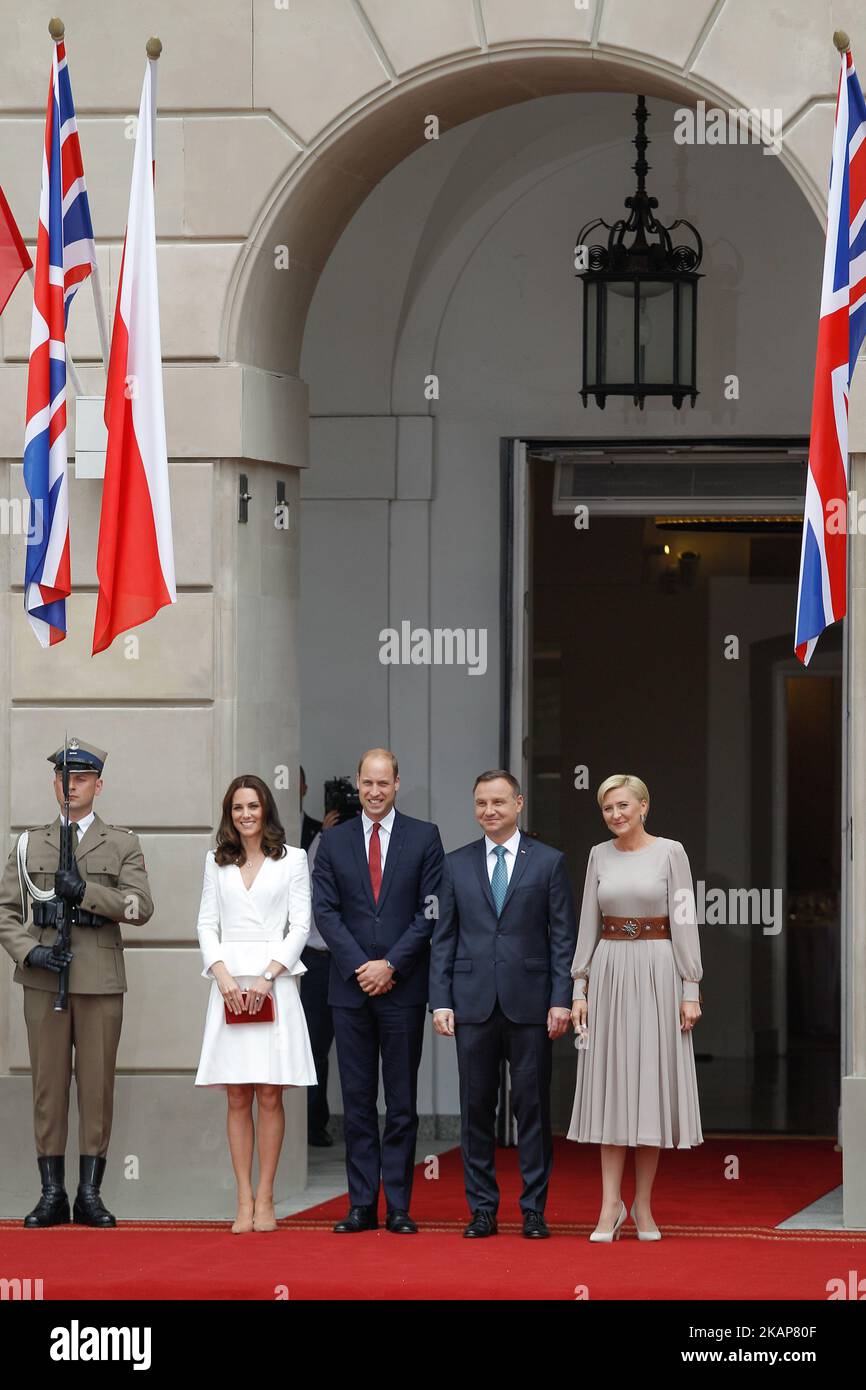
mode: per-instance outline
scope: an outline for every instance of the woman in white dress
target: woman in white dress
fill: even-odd
[[[196,1086],[224,1086],[228,1095],[228,1138],[237,1187],[237,1212],[232,1233],[276,1230],[272,1185],[284,1136],[283,1087],[316,1085],[316,1072],[298,984],[305,969],[299,958],[308,938],[311,913],[310,879],[305,851],[287,846],[271,791],[259,777],[246,774],[233,780],[224,796],[215,852],[207,854],[197,929],[204,963],[203,975],[212,980]],[[274,1000],[274,1022],[253,1021],[269,996]],[[256,1137],[259,1151],[259,1182],[254,1195],[252,1185],[252,1162]],[[233,1025],[227,1023],[226,1009],[241,1021]],[[257,1126],[253,1121],[253,1097],[257,1101]]]
[[[644,828],[650,796],[644,781],[632,775],[614,775],[601,784],[597,798],[612,838],[590,850],[572,974],[575,984],[572,1016],[578,1050],[576,1093],[568,1139],[600,1144],[603,1196],[598,1225],[589,1240],[608,1242],[618,1237],[627,1214],[620,1189],[628,1147],[634,1148],[636,1191],[631,1213],[640,1240],[661,1239],[651,1211],[651,1196],[661,1148],[689,1148],[702,1142],[692,1035],[693,1025],[701,1017],[699,983],[702,973],[692,877],[686,853],[680,842],[648,834]]]

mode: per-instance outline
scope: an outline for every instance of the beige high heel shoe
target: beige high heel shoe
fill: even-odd
[[[638,1226],[634,1210],[634,1204],[633,1202],[630,1212],[631,1217],[635,1224],[637,1237],[641,1241],[659,1241],[662,1237],[662,1233],[658,1230],[651,1232],[642,1232]]]
[[[249,1218],[243,1218],[237,1217],[231,1227],[232,1234],[250,1233],[253,1229],[253,1220],[254,1204],[251,1198],[249,1203],[243,1203],[244,1206],[249,1205],[251,1209]]]
[[[627,1216],[627,1210],[623,1201],[621,1204],[621,1211],[611,1232],[600,1232],[597,1230],[591,1233],[589,1237],[590,1242],[605,1243],[610,1243],[620,1238],[621,1228]]]
[[[275,1216],[262,1218],[259,1216],[258,1205],[258,1201],[255,1206],[252,1229],[257,1232],[269,1232],[276,1231],[278,1228]],[[273,1214],[273,1200],[269,1199],[267,1204]]]

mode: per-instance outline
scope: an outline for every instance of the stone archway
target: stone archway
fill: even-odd
[[[435,114],[442,132],[490,111],[554,93],[593,91],[637,92],[693,105],[700,100],[723,109],[770,109],[761,92],[735,92],[723,84],[723,73],[678,70],[649,52],[639,56],[576,45],[569,51],[535,42],[502,51],[431,64],[425,71],[394,82],[386,92],[374,94],[344,118],[324,129],[298,155],[260,212],[234,271],[224,314],[224,359],[282,373],[296,375],[306,314],[319,275],[344,226],[379,181],[402,160],[425,143],[425,121]],[[784,124],[780,159],[818,217],[824,219],[822,190],[834,98],[802,91],[795,115]]]
[[[690,105],[702,100],[725,109],[775,109],[769,84],[732,66],[731,53],[718,46],[700,62],[704,46],[699,40],[679,66],[655,53],[606,49],[604,42],[551,44],[542,39],[436,60],[401,77],[395,72],[387,89],[373,91],[307,141],[262,209],[235,269],[224,314],[223,356],[269,373],[297,377],[306,315],[320,274],[344,227],[378,182],[401,161],[425,143],[425,118],[436,115],[443,130],[497,109],[553,93],[588,91],[643,92]],[[823,221],[827,154],[833,113],[836,59],[831,43],[832,25],[829,5],[820,25],[811,24],[810,51],[821,51],[820,64],[798,68],[784,87],[781,162],[819,221]],[[866,1059],[866,1010],[862,999],[854,1002],[859,1031],[852,1076],[846,1080],[847,1105],[853,1124],[861,1125],[866,1105],[866,1080],[861,1079]],[[768,41],[763,19],[732,3],[714,7],[713,20],[739,12],[738,52],[750,47],[749,24],[754,24],[756,46]],[[866,1210],[866,1187],[851,1183],[851,1213]],[[287,249],[292,274],[275,275],[278,248]],[[856,1154],[849,1152],[846,1172],[853,1177]],[[833,20],[847,21],[843,6],[834,8]],[[866,940],[858,948],[866,958]],[[852,449],[859,446],[852,429]]]

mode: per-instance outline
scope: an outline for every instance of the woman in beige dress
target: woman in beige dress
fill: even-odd
[[[702,1142],[692,1036],[693,1025],[701,1015],[699,985],[702,973],[692,877],[686,854],[680,842],[648,834],[645,828],[650,796],[646,785],[634,775],[614,775],[600,784],[598,802],[613,838],[590,850],[572,974],[575,984],[572,1016],[578,1052],[575,1104],[568,1139],[601,1145],[603,1196],[598,1225],[589,1240],[607,1242],[617,1238],[627,1214],[620,1192],[627,1148],[634,1148],[636,1191],[631,1213],[640,1240],[661,1239],[651,1213],[651,1194],[661,1148],[689,1148]]]

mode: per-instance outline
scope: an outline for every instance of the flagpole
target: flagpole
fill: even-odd
[[[107,380],[109,356],[109,342],[106,311],[102,291],[98,268],[95,264],[90,278],[91,286],[100,340],[104,374]]]
[[[94,262],[90,280],[101,347],[104,374],[107,378],[109,354],[109,342],[106,313],[98,267]],[[50,36],[56,45],[65,38],[65,24],[59,17],[52,17],[48,26]],[[70,370],[74,383],[78,378],[67,351],[67,359],[70,364]],[[80,387],[80,380],[76,388],[79,394],[84,394]]]

